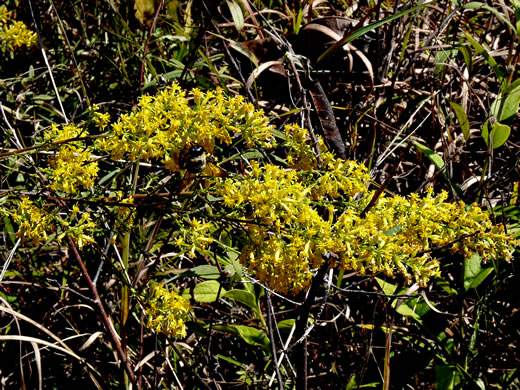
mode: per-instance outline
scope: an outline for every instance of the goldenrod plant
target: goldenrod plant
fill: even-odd
[[[506,234],[502,225],[492,225],[488,214],[477,206],[446,202],[447,193],[434,194],[431,187],[423,197],[416,194],[406,197],[382,195],[368,212],[363,213],[376,192],[369,190],[370,177],[364,165],[336,158],[319,139],[321,166],[313,153],[308,131],[296,125],[289,125],[278,141],[267,118],[240,97],[230,98],[224,96],[222,90],[203,92],[196,89],[187,94],[174,84],[156,96],[142,96],[135,112],[122,115],[96,142],[97,149],[110,153],[112,159],[145,162],[159,162],[170,171],[182,172],[182,150],[198,144],[218,160],[225,160],[228,145],[242,143],[244,148],[278,148],[285,158],[278,158],[278,165],[267,162],[261,155],[248,159],[243,171],[213,176],[208,166],[201,176],[202,184],[194,196],[214,199],[188,220],[185,237],[177,239],[180,253],[189,246],[191,255],[205,252],[215,239],[212,232],[235,231],[237,239],[233,244],[241,254],[240,260],[249,272],[275,291],[294,294],[308,288],[314,271],[324,264],[324,256],[329,253],[337,254],[329,264],[333,268],[374,276],[380,273],[393,277],[399,274],[409,283],[415,282],[424,287],[441,272],[434,251],[443,249],[469,257],[476,252],[485,259],[512,259],[512,234]],[[231,217],[235,222],[226,222]]]
[[[330,388],[517,388],[520,384],[517,327],[518,276],[514,259],[520,227],[518,123],[519,90],[518,3],[392,2],[305,2],[288,6],[283,2],[225,1],[153,2],[152,9],[133,2],[58,2],[51,0],[5,0],[0,7],[0,200],[0,243],[0,345],[3,355],[17,358],[0,360],[0,381],[7,388],[86,387],[101,388],[276,388],[281,389]],[[31,50],[37,39],[31,28],[38,29],[42,55]]]

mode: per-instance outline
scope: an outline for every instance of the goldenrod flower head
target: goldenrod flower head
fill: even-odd
[[[28,29],[26,25],[22,22],[12,20],[12,13],[4,6],[0,6],[0,48],[4,53],[6,50],[13,51],[23,46],[29,47],[35,44],[37,40],[36,34]]]
[[[89,134],[74,125],[71,124],[60,127],[52,124],[51,129],[44,133],[45,139],[50,142],[59,143],[57,154],[49,160],[50,168],[47,170],[51,179],[51,189],[69,194],[76,194],[80,188],[87,189],[94,185],[94,181],[97,176],[99,170],[97,162],[93,159],[89,147],[86,147],[82,141],[73,140],[79,137],[83,137]]]
[[[95,241],[92,234],[96,226],[95,222],[91,219],[90,213],[80,211],[79,205],[75,204],[71,212],[67,217],[67,219],[58,219],[58,222],[63,231],[56,239],[60,242],[66,235],[72,238],[72,239],[80,250],[84,248],[85,246],[94,242]]]
[[[406,198],[398,196],[388,197],[382,195],[363,218],[360,214],[373,196],[373,192],[368,190],[368,175],[364,166],[355,162],[337,159],[325,149],[322,154],[323,166],[320,170],[285,169],[269,164],[262,165],[252,160],[250,170],[243,176],[233,176],[223,180],[217,180],[216,191],[223,204],[234,218],[244,221],[242,225],[247,238],[242,250],[241,259],[260,281],[281,292],[296,293],[308,286],[314,270],[324,264],[324,255],[331,252],[337,255],[327,258],[331,266],[372,276],[381,273],[394,278],[398,273],[408,282],[414,281],[424,286],[440,273],[439,262],[432,255],[432,249],[447,247],[466,256],[476,251],[485,258],[511,258],[512,236],[504,234],[503,228],[491,225],[488,214],[475,205],[468,207],[462,203],[448,203],[446,191],[436,195],[429,189],[423,198],[415,194]],[[295,167],[304,160],[295,155]],[[306,156],[308,151],[302,144],[299,148]]]
[[[52,216],[44,210],[36,205],[27,197],[22,197],[18,204],[17,210],[11,212],[12,220],[18,225],[18,229],[16,236],[22,240],[22,242],[32,242],[36,247],[44,243],[48,240],[50,234],[56,230]]]
[[[147,327],[157,332],[166,334],[173,337],[186,337],[187,334],[185,322],[189,320],[192,310],[190,303],[175,291],[168,291],[162,284],[156,283],[152,283],[149,289],[149,296],[147,302],[146,316],[148,316]]]
[[[245,102],[242,96],[227,98],[221,89],[214,91],[202,92],[196,89],[192,90],[188,96],[178,85],[174,84],[161,92],[156,96],[142,96],[135,111],[129,114],[123,114],[111,127],[106,137],[99,139],[96,145],[99,149],[110,153],[113,159],[122,159],[146,161],[154,159],[162,161],[167,169],[174,171],[182,171],[179,162],[180,153],[188,146],[198,144],[211,154],[217,142],[226,146],[238,138],[242,139],[249,148],[255,145],[269,148],[273,142],[272,129],[262,111],[255,110],[251,104]]]

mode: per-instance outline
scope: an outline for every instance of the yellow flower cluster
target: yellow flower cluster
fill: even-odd
[[[4,6],[0,6],[0,49],[4,52],[7,50],[12,51],[24,45],[29,47],[35,44],[37,40],[36,34],[28,29],[26,25],[22,22],[12,20],[12,13]]]
[[[252,161],[250,173],[242,177],[234,176],[218,183],[216,189],[225,206],[231,208],[236,218],[250,221],[243,225],[250,241],[243,250],[242,259],[261,281],[265,282],[272,288],[282,292],[296,292],[307,287],[312,277],[312,271],[323,263],[322,255],[335,249],[327,245],[332,239],[334,228],[334,219],[337,212],[332,202],[323,207],[323,214],[319,213],[319,204],[313,201],[316,190],[336,196],[342,191],[344,196],[351,197],[359,190],[367,190],[363,183],[367,178],[366,169],[362,166],[354,163],[335,160],[331,167],[342,169],[341,174],[335,175],[333,170],[329,172],[316,172],[312,175],[292,169],[285,169],[269,164],[261,167],[258,162]],[[340,184],[331,180],[330,186],[320,179],[331,173],[331,178],[340,179]]]
[[[60,126],[52,125],[50,129],[44,133],[45,139],[59,145],[57,154],[49,161],[50,168],[48,171],[51,182],[51,188],[55,191],[64,192],[68,194],[76,194],[81,186],[85,189],[89,188],[94,185],[94,180],[97,176],[99,170],[97,162],[93,158],[89,147],[85,146],[84,142],[74,139],[80,137],[84,137],[88,135],[86,131],[71,124]]]
[[[181,234],[176,241],[177,246],[187,252],[189,256],[194,257],[197,252],[204,252],[214,240],[211,235],[211,231],[213,226],[211,223],[202,221],[196,218],[192,218],[187,221],[187,227],[181,227]]]
[[[81,187],[87,189],[94,185],[94,180],[97,176],[99,168],[97,162],[93,160],[91,152],[89,147],[85,146],[84,142],[74,139],[80,137],[85,137],[89,133],[71,124],[60,127],[52,125],[50,130],[44,132],[45,140],[59,144],[58,152],[54,157],[50,159],[50,168],[48,171],[51,182],[51,189],[69,194],[76,194]]]
[[[81,212],[77,204],[75,204],[71,212],[68,216],[66,220],[58,220],[63,230],[63,231],[57,238],[59,243],[66,235],[72,238],[79,250],[81,249],[86,245],[94,242],[94,239],[91,234],[96,225],[92,220],[88,212]]]
[[[32,242],[36,247],[46,242],[51,234],[56,230],[52,216],[42,209],[38,208],[28,197],[22,197],[19,202],[17,210],[11,211],[11,216],[13,220],[19,227],[16,236],[22,240],[22,242]]]
[[[186,148],[193,145],[201,145],[208,153],[213,153],[216,143],[227,145],[240,136],[248,147],[255,146],[270,147],[273,141],[272,129],[263,113],[254,109],[253,105],[246,103],[242,96],[226,97],[222,90],[203,92],[195,88],[187,95],[178,85],[174,84],[155,96],[142,96],[135,111],[129,114],[123,114],[106,135],[97,141],[97,148],[110,153],[114,160],[125,159],[135,161],[160,160],[171,171],[182,171],[178,158]]]
[[[91,219],[89,213],[81,213],[78,205],[74,205],[72,210],[65,220],[51,214],[44,209],[37,206],[27,197],[22,197],[18,204],[18,209],[9,212],[14,221],[18,226],[18,230],[16,236],[24,242],[32,242],[33,245],[38,246],[45,243],[49,239],[51,235],[61,230],[63,233],[58,233],[56,240],[59,242],[67,235],[73,239],[80,250],[87,244],[95,241],[90,234],[95,227],[95,223]]]
[[[415,194],[405,198],[399,196],[389,197],[382,195],[368,212],[362,216],[362,212],[373,196],[367,187],[369,178],[364,165],[337,159],[322,146],[322,167],[317,171],[309,146],[305,147],[306,130],[293,126],[289,129],[294,136],[290,141],[292,150],[296,152],[290,162],[313,170],[285,169],[269,164],[263,166],[252,160],[248,173],[242,176],[232,176],[225,179],[216,179],[216,192],[229,212],[227,215],[242,221],[242,228],[246,235],[241,259],[260,281],[281,292],[296,293],[308,287],[314,270],[322,265],[327,257],[331,266],[358,272],[362,275],[382,273],[392,277],[400,273],[408,283],[414,280],[424,288],[431,278],[439,275],[439,264],[432,253],[433,249],[446,249],[469,256],[476,251],[485,258],[511,258],[511,245],[516,243],[510,235],[505,234],[501,226],[493,226],[488,215],[477,206],[446,202],[447,192],[434,196],[431,189],[422,198]],[[325,256],[332,252],[336,256]]]
[[[147,327],[161,333],[174,337],[187,337],[185,322],[188,321],[192,310],[190,303],[185,299],[174,291],[169,291],[161,284],[153,283],[149,290],[149,297],[146,302],[148,306],[146,310],[146,315],[148,316]]]
[[[370,176],[362,164],[337,158],[327,149],[321,137],[317,137],[314,146],[307,130],[297,125],[286,125],[284,134],[273,130],[266,116],[239,97],[227,98],[221,90],[202,92],[196,88],[187,94],[176,83],[153,97],[143,95],[135,111],[121,116],[117,122],[110,126],[108,115],[95,113],[95,121],[100,129],[109,129],[95,144],[99,149],[109,153],[113,159],[161,161],[169,171],[181,172],[184,165],[179,160],[192,146],[199,145],[212,155],[232,143],[242,149],[255,146],[266,149],[275,146],[274,137],[284,140],[275,153],[282,167],[248,156],[247,167],[239,174],[217,175],[205,181],[205,191],[222,206],[222,220],[213,214],[211,223],[203,214],[206,207],[180,222],[176,243],[180,250],[192,256],[207,249],[212,242],[217,222],[226,230],[241,233],[232,237],[232,244],[242,251],[241,260],[262,282],[283,293],[296,293],[308,287],[314,271],[328,261],[330,266],[370,275],[381,273],[391,276],[401,275],[408,282],[417,281],[422,287],[439,274],[439,265],[434,253],[436,249],[447,249],[467,256],[476,251],[485,258],[511,258],[510,246],[516,242],[499,227],[491,225],[488,214],[475,205],[468,207],[461,203],[448,203],[446,192],[435,196],[430,190],[425,196],[394,197],[380,196],[370,210],[363,212],[374,195],[368,188]],[[313,146],[321,151],[318,159]]]

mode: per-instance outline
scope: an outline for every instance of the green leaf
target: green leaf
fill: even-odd
[[[225,298],[232,299],[250,308],[256,312],[259,310],[256,300],[255,296],[250,292],[245,290],[239,289],[233,289],[228,291],[225,294],[221,295]]]
[[[4,226],[4,233],[7,233],[8,238],[9,237],[12,244],[15,245],[16,241],[16,232],[11,222],[10,218],[6,217],[3,218]]]
[[[494,126],[488,138],[484,138],[487,142],[491,141],[491,144],[494,149],[498,148],[504,144],[507,140],[510,134],[511,130],[508,125],[501,124],[497,122]]]
[[[401,231],[402,229],[403,228],[399,225],[398,225],[393,228],[389,230],[383,232],[385,235],[390,236],[390,237],[395,235]]]
[[[414,141],[415,146],[436,166],[439,170],[442,170],[445,164],[442,157],[438,154],[426,146],[416,141]]]
[[[466,38],[480,55],[482,55],[486,60],[491,68],[493,69],[501,84],[504,82],[504,76],[498,65],[496,61],[483,46],[479,43],[472,37],[468,33],[464,32]]]
[[[466,67],[467,67],[469,72],[471,73],[472,67],[472,60],[471,51],[467,45],[463,45],[463,46],[458,47],[459,51],[462,53]]]
[[[225,294],[226,290],[222,287],[222,289],[219,282],[212,280],[200,283],[196,285],[193,292],[194,294],[194,299],[199,302],[203,303],[207,303],[214,302],[218,299],[219,289],[221,295]]]
[[[455,380],[460,375],[454,366],[442,365],[435,365],[435,377],[436,377],[435,381],[437,390],[453,390],[458,381]]]
[[[240,5],[233,0],[226,0],[229,9],[236,29],[239,31],[243,30],[244,26],[244,19],[242,11]]]
[[[466,140],[468,140],[470,136],[470,131],[469,122],[466,114],[463,108],[458,104],[454,102],[451,101],[449,102],[456,116],[460,126],[465,139]]]
[[[259,62],[258,59],[254,53],[244,46],[239,43],[239,42],[228,40],[229,44],[230,42],[230,47],[246,57],[257,67],[259,66]]]
[[[465,259],[464,268],[464,287],[465,291],[471,288],[477,288],[493,270],[493,267],[481,268],[482,258],[478,254],[474,254],[471,258]]]
[[[491,115],[498,119],[500,121],[506,121],[515,117],[518,112],[520,104],[520,79],[517,79],[508,86],[504,91],[500,93],[496,100],[492,104],[490,109]]]
[[[215,266],[209,265],[200,265],[189,270],[192,271],[197,276],[203,279],[217,279],[221,276],[220,275],[219,269]]]
[[[213,328],[218,331],[222,331],[231,333],[235,334],[239,336],[247,343],[251,345],[263,347],[266,351],[270,351],[270,343],[269,339],[265,333],[261,330],[252,327],[241,325],[214,325]]]
[[[404,10],[367,26],[364,26],[351,32],[338,41],[331,47],[321,54],[317,60],[317,63],[319,63],[330,54],[338,48],[343,46],[348,43],[349,43],[371,31],[378,28],[383,25],[410,13],[414,12],[422,8],[429,6],[433,2],[426,2],[415,7]]]
[[[476,2],[470,2],[464,5],[464,8],[469,9],[483,9],[491,12],[500,20],[504,23],[512,30],[515,35],[517,35],[517,32],[515,28],[511,23],[501,12],[494,8],[484,3],[474,1]]]
[[[385,295],[393,295],[395,292],[397,288],[397,286],[384,280],[377,277],[375,279],[383,291]]]

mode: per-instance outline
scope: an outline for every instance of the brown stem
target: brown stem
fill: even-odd
[[[309,292],[303,304],[300,308],[300,312],[296,320],[295,338],[298,343],[303,336],[303,339],[295,348],[297,360],[296,369],[297,373],[296,382],[296,389],[301,390],[307,390],[307,338],[304,337],[308,321],[308,318],[318,292],[318,290],[329,267],[329,263],[325,262],[321,267],[313,278]]]
[[[113,325],[110,321],[100,298],[96,287],[93,283],[90,277],[83,261],[72,238],[67,235],[67,239],[74,255],[93,295],[103,322],[106,328],[109,332],[111,336],[111,342],[121,360],[131,382],[135,384],[136,382],[136,378],[124,351],[123,350]]]

